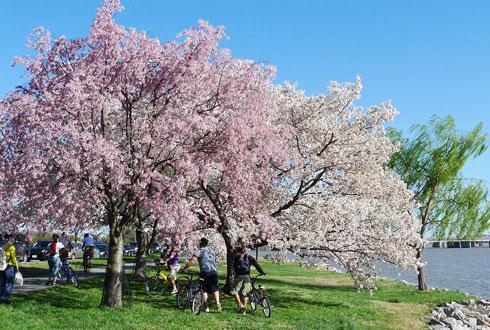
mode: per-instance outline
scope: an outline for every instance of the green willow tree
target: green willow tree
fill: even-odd
[[[441,239],[446,238],[470,239],[480,235],[490,227],[490,211],[486,185],[481,180],[465,179],[460,172],[468,159],[483,154],[487,148],[486,141],[486,135],[482,131],[481,123],[472,130],[463,134],[458,133],[454,119],[450,116],[443,118],[433,116],[427,124],[421,125],[415,125],[411,128],[409,137],[404,137],[401,131],[393,129],[388,129],[388,134],[393,141],[400,144],[400,150],[393,155],[387,165],[399,174],[413,192],[419,206],[415,211],[417,216],[421,221],[420,235],[422,239],[427,234],[434,235]],[[418,290],[427,290],[422,266],[418,270]],[[417,257],[421,257],[423,246],[417,249]]]

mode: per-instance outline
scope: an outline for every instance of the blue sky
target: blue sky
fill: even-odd
[[[222,45],[231,49],[235,56],[271,63],[278,68],[277,83],[286,80],[297,82],[310,94],[324,92],[329,80],[352,81],[357,73],[362,77],[364,86],[362,105],[368,105],[390,99],[400,112],[393,125],[398,128],[406,129],[413,124],[427,121],[432,114],[453,115],[459,128],[466,131],[482,121],[486,132],[490,132],[490,10],[490,1],[377,1],[265,0],[231,1],[193,1],[123,0],[124,11],[116,16],[119,23],[145,30],[162,41],[172,39],[180,31],[195,24],[200,17],[216,25],[225,25],[229,38]],[[99,0],[0,1],[0,97],[22,82],[22,70],[10,67],[14,56],[27,54],[24,44],[27,35],[37,26],[45,26],[55,36],[77,37],[86,35]],[[490,180],[490,150],[485,155],[469,162],[465,169],[465,176]]]

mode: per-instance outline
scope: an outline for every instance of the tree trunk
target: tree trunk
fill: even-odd
[[[135,261],[135,269],[133,277],[133,280],[138,281],[144,281],[147,279],[146,268],[146,254],[147,246],[144,232],[140,228],[136,228],[136,238],[138,245]]]
[[[223,237],[225,242],[226,250],[226,262],[227,270],[225,286],[224,285],[223,291],[228,294],[229,294],[233,291],[235,276],[233,264],[233,262],[235,254],[235,250],[231,239],[228,235],[224,234]]]
[[[418,290],[422,291],[426,291],[427,290],[427,286],[425,280],[423,269],[423,267],[418,267]],[[417,257],[419,260],[422,254],[423,248],[418,248],[417,251]]]
[[[109,252],[104,288],[103,299],[101,305],[109,307],[122,307],[122,299],[123,285],[122,278],[124,270],[123,259],[123,253],[124,249],[122,231],[116,223],[116,219],[110,222]]]

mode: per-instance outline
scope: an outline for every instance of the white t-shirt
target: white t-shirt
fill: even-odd
[[[59,256],[59,252],[63,247],[64,249],[64,246],[61,242],[57,242],[56,245],[56,252],[55,256]],[[49,244],[47,250],[48,248],[48,255],[50,255],[51,245],[52,247],[53,242]]]

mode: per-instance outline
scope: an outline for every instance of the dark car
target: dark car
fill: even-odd
[[[35,259],[42,261],[47,259],[48,253],[47,255],[48,246],[51,242],[51,240],[40,240],[31,246],[27,260],[29,261]]]
[[[97,243],[96,246],[96,247],[99,251],[99,256],[102,257],[107,257],[108,255],[108,246],[105,244],[101,243]]]
[[[123,255],[126,256],[132,256],[136,255],[137,249],[138,249],[136,241],[128,244],[124,244],[124,251]]]

